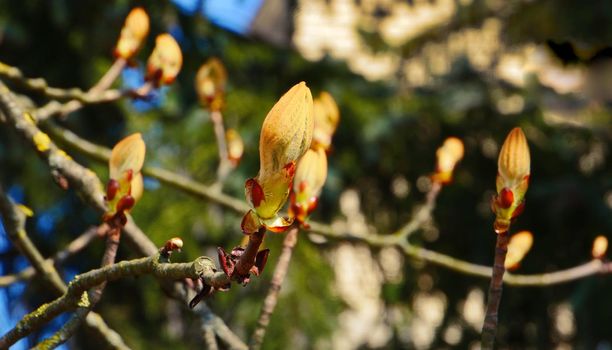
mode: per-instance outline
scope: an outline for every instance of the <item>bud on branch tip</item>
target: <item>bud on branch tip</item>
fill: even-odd
[[[170,84],[174,81],[182,66],[182,53],[180,47],[174,38],[169,33],[165,33],[157,36],[154,49],[149,57],[147,64],[147,81],[153,82],[157,86]]]
[[[146,147],[144,142],[140,133],[135,133],[123,139],[113,148],[109,162],[109,167],[110,179],[107,185],[107,191],[105,199],[108,204],[108,210],[104,217],[105,221],[118,224],[124,224],[125,220],[125,212],[129,211],[142,194],[143,186],[143,180],[140,172],[143,165],[146,151]]]
[[[494,228],[497,233],[507,232],[511,222],[523,211],[524,205],[524,197],[528,187],[530,172],[530,155],[527,140],[522,130],[517,127],[512,130],[508,135],[501,149],[498,160],[498,172],[496,182],[497,193],[492,202],[492,208],[496,216]]]
[[[297,162],[310,146],[313,132],[313,104],[311,92],[304,82],[300,82],[287,91],[272,108],[263,122],[259,143],[260,161],[260,169],[257,177],[246,181],[245,188],[245,194],[248,201],[253,206],[253,212],[247,215],[251,217],[242,223],[257,223],[253,215],[257,216],[262,225],[273,231],[277,232],[290,225],[291,221],[285,220],[277,217],[277,213],[286,202],[294,175]],[[243,232],[249,234],[254,232],[251,225],[243,226]]]
[[[149,18],[144,9],[140,7],[133,8],[126,18],[125,23],[121,31],[114,53],[116,57],[128,60],[134,57],[142,45],[148,34],[149,30]]]

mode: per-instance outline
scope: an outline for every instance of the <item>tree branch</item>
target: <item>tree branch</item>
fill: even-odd
[[[492,273],[492,267],[472,263],[434,251],[417,246],[409,242],[406,238],[421,226],[411,222],[425,216],[426,212],[433,210],[438,191],[432,187],[425,204],[409,222],[392,234],[382,234],[375,232],[369,232],[365,235],[335,230],[332,226],[309,220],[309,232],[316,233],[332,239],[351,240],[361,241],[375,247],[392,246],[398,246],[406,256],[447,268],[454,271],[470,275],[489,279]],[[237,213],[243,213],[250,208],[245,202],[214,190],[210,187],[187,177],[164,169],[144,166],[143,174],[157,179],[161,182],[191,195],[217,203]],[[568,282],[598,274],[607,274],[612,273],[611,263],[603,263],[597,259],[593,261],[571,268],[554,272],[530,275],[518,275],[507,273],[504,277],[504,283],[514,286],[535,286],[540,287]],[[93,159],[103,162],[107,162],[110,155],[110,150],[85,140],[68,130],[56,126],[49,123],[44,123],[45,128],[52,135],[72,149]]]
[[[86,92],[77,88],[61,89],[63,88],[50,87],[44,79],[40,78],[26,78],[20,69],[8,65],[0,61],[0,76],[6,78],[24,86],[29,89],[42,93],[49,98],[63,100],[75,100],[83,104],[103,103],[115,101],[127,95],[127,92],[116,90],[110,90]]]
[[[280,256],[274,271],[272,279],[257,322],[257,326],[252,336],[250,344],[250,349],[257,350],[261,348],[271,316],[275,309],[278,300],[278,296],[283,282],[287,273],[293,250],[297,242],[299,229],[294,224],[286,233],[283,243],[283,248]]]
[[[509,236],[508,231],[497,234],[494,263],[488,294],[486,314],[481,334],[481,348],[484,350],[493,350],[498,321],[498,312],[502,294],[503,279],[505,268],[504,264],[508,248]]]
[[[8,236],[21,253],[30,261],[32,267],[55,292],[57,294],[66,293],[67,287],[50,261],[44,259],[25,231],[25,216],[6,194],[0,185],[0,213],[3,219]],[[116,349],[129,349],[118,334],[107,326],[102,318],[97,315],[92,314],[91,319],[89,316],[87,325],[104,338],[110,346]],[[0,342],[0,349],[2,347]]]
[[[85,202],[101,213],[105,212],[106,208],[103,198],[102,186],[100,181],[92,171],[75,162],[63,151],[56,146],[36,125],[30,114],[24,112],[9,89],[0,80],[0,115],[4,116],[4,121],[14,128],[21,136],[29,142],[48,163],[57,182],[65,188],[70,185],[81,195]],[[139,250],[142,255],[147,256],[156,252],[156,248],[144,233],[131,221],[124,229],[126,240]],[[228,344],[244,345],[229,329],[219,317],[215,315],[215,329],[222,340],[228,340]],[[174,295],[181,299],[186,306],[190,299],[179,285],[175,283],[173,287]],[[206,312],[213,313],[207,307]],[[146,250],[150,254],[143,254]],[[224,276],[217,276],[218,280]],[[235,202],[241,203],[228,197]],[[41,139],[46,142],[41,143]]]
[[[215,281],[221,273],[217,272],[213,260],[207,257],[201,257],[190,263],[164,263],[160,255],[156,254],[150,257],[124,261],[87,272],[76,276],[70,283],[65,293],[59,298],[49,303],[44,304],[35,311],[24,316],[15,327],[0,339],[0,348],[8,347],[60,314],[78,308],[89,308],[91,295],[86,292],[103,283],[127,277],[133,277],[150,274],[158,278],[167,280],[196,279],[201,278],[209,284],[214,286]]]

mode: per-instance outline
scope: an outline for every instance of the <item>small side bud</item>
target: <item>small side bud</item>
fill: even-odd
[[[605,236],[601,235],[598,235],[593,242],[593,244],[591,254],[594,259],[603,259],[606,254],[608,246],[608,240]]]

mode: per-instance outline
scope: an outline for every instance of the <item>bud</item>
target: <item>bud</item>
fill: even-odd
[[[230,162],[234,167],[237,166],[240,161],[244,151],[244,144],[242,139],[239,133],[234,129],[228,129],[226,132],[226,139],[228,154],[228,158]]]
[[[148,34],[149,30],[149,18],[144,9],[140,7],[135,7],[127,16],[119,37],[114,53],[115,57],[122,58],[126,60],[132,59],[142,45]]]
[[[492,208],[496,216],[494,228],[497,233],[500,233],[508,231],[511,221],[523,212],[524,204],[524,197],[528,187],[530,172],[530,155],[526,137],[520,128],[514,128],[507,137],[500,151],[498,162],[498,172],[496,181],[497,193],[492,202]]]
[[[450,137],[445,140],[443,144],[436,152],[437,161],[435,174],[433,176],[433,180],[442,184],[447,184],[451,182],[454,169],[456,165],[464,156],[464,147],[463,142],[458,138],[454,137]]]
[[[165,33],[158,36],[157,35],[155,47],[149,57],[147,64],[147,73],[146,80],[152,82],[157,86],[166,84],[170,84],[174,81],[180,70],[182,65],[182,53],[180,47],[174,38],[169,34]]]
[[[533,236],[531,232],[527,231],[521,231],[511,237],[508,244],[507,253],[504,265],[506,269],[511,270],[518,268],[519,264],[532,247],[533,241]]]
[[[200,68],[197,73],[195,81],[195,88],[201,103],[206,106],[212,111],[219,111],[223,106],[227,75],[225,68],[219,59],[213,57],[204,63]]]
[[[292,223],[277,217],[277,213],[286,202],[291,184],[295,173],[296,163],[309,147],[312,139],[313,127],[313,106],[312,97],[309,89],[303,81],[292,87],[273,107],[264,120],[261,132],[259,145],[260,159],[260,168],[257,178],[249,179],[245,184],[245,196],[264,226],[270,229],[280,230],[281,225],[288,225]],[[247,234],[255,231],[249,231],[243,229]]]
[[[600,235],[595,238],[595,239],[593,243],[592,250],[592,257],[595,259],[602,259],[605,255],[607,251],[608,245],[608,241],[606,237],[601,235]]]
[[[293,191],[291,195],[290,217],[295,217],[299,222],[304,223],[308,215],[316,208],[319,196],[324,185],[327,175],[327,159],[325,151],[319,147],[317,150],[309,149],[299,161],[298,163],[293,185]]]
[[[125,212],[129,211],[142,194],[143,186],[142,176],[140,172],[143,165],[146,151],[146,147],[140,133],[135,133],[123,139],[113,148],[109,162],[110,179],[107,186],[106,200],[108,204],[108,210],[103,219],[108,222],[117,217],[123,221],[125,220]]]
[[[331,145],[331,140],[339,122],[339,118],[340,116],[338,107],[332,96],[328,92],[323,92],[314,100],[313,109],[314,124],[313,139],[313,148],[321,147],[327,151]]]

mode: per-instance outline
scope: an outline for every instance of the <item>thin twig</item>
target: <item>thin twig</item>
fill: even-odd
[[[212,186],[220,189],[223,183],[229,174],[232,168],[231,164],[229,160],[227,144],[226,141],[225,130],[223,122],[223,117],[220,111],[216,110],[210,111],[210,117],[213,124],[214,131],[217,142],[219,157],[219,164],[217,170],[217,178],[216,183]]]
[[[272,279],[258,319],[256,328],[253,333],[249,347],[250,349],[257,350],[261,348],[271,316],[275,309],[278,300],[278,296],[283,282],[287,273],[293,250],[297,242],[299,230],[297,226],[292,226],[286,234],[283,243],[283,248],[280,256],[274,271]]]
[[[109,102],[114,101],[124,96],[127,93],[117,90],[111,90],[99,91],[94,93],[90,93],[77,88],[71,88],[67,89],[52,87],[42,78],[28,78],[17,68],[0,62],[0,76],[9,79],[30,89],[42,93],[49,98],[63,100],[76,100],[82,103],[87,104]]]
[[[431,188],[427,193],[425,202],[416,212],[412,217],[410,221],[408,222],[396,232],[395,231],[394,235],[404,238],[408,238],[411,234],[415,232],[423,226],[427,221],[431,219],[431,215],[435,207],[436,201],[439,194],[442,188],[442,184],[440,182],[434,181]]]
[[[89,91],[91,93],[97,93],[109,89],[113,83],[118,77],[121,73],[127,64],[127,60],[120,57],[115,60],[111,66],[107,71],[100,79]]]
[[[509,238],[508,231],[497,234],[493,271],[488,292],[488,300],[485,319],[483,325],[481,337],[481,349],[486,350],[492,350],[494,345],[498,321],[498,312],[502,294],[503,277],[505,270],[504,264],[506,256]]]

